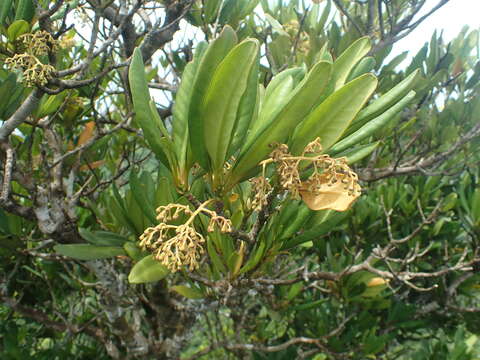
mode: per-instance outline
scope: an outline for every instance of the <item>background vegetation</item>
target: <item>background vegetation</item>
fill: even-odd
[[[0,4],[0,173],[0,358],[5,359],[410,359],[480,359],[479,271],[480,199],[478,160],[480,125],[480,71],[478,30],[465,29],[448,44],[437,31],[417,54],[396,53],[395,43],[412,32],[450,0],[438,0],[428,9],[424,0],[243,0],[3,0]],[[304,148],[318,138],[315,148]]]

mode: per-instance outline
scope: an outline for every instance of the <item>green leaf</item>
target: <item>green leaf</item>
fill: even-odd
[[[376,62],[375,58],[371,57],[366,57],[360,60],[360,61],[351,72],[349,76],[347,81],[350,81],[366,73],[370,72],[375,69]]]
[[[152,203],[152,198],[148,195],[154,193],[154,185],[152,179],[148,178],[149,174],[145,172],[142,173],[140,177],[137,177],[136,171],[131,171],[130,176],[130,182],[129,182],[131,190],[136,202],[142,210],[143,214],[150,220],[151,224],[157,223],[155,209]]]
[[[280,235],[281,238],[284,239],[288,238],[295,234],[304,224],[313,213],[303,202],[301,202],[295,212],[295,217],[286,223],[285,224],[285,228]]]
[[[365,74],[350,82],[337,91],[332,94],[320,105],[299,125],[294,134],[292,144],[290,149],[293,154],[297,154],[301,153],[306,145],[317,137],[319,137],[324,151],[328,149],[337,141],[371,95],[377,86],[377,80],[375,76],[371,74]]]
[[[258,78],[259,76],[259,54],[257,51],[257,57],[248,77],[246,89],[242,97],[238,108],[236,125],[233,131],[232,140],[227,155],[227,159],[232,155],[237,153],[237,152],[243,145],[251,123],[253,123],[258,115],[259,101],[260,103]]]
[[[334,91],[338,89],[343,86],[347,78],[351,71],[360,60],[370,51],[371,47],[371,43],[369,37],[362,37],[350,45],[336,60],[333,65],[333,73],[332,78]]]
[[[153,114],[153,119],[155,123],[156,123],[158,128],[161,132],[163,136],[164,137],[160,140],[164,139],[169,140],[167,141],[173,145],[173,143],[170,138],[170,135],[167,130],[161,119],[156,106],[155,102],[152,100],[150,100],[149,105],[152,116]]]
[[[172,286],[170,289],[176,292],[181,295],[190,299],[200,299],[205,297],[202,292],[197,289],[185,286],[186,285],[175,285],[177,286]]]
[[[235,28],[238,23],[241,20],[246,16],[251,13],[256,6],[260,0],[246,0],[242,1],[232,0],[224,0],[222,8],[220,13],[219,22],[222,24],[228,23],[233,25]]]
[[[32,0],[18,0],[18,1],[15,13],[15,20],[25,20],[26,22],[30,22],[33,18],[35,14],[35,9],[34,4]]]
[[[394,87],[382,96],[373,102],[360,112],[353,122],[352,127],[348,129],[350,133],[359,129],[364,124],[370,120],[378,116],[395,104],[401,99],[405,97],[412,88],[417,78],[419,70],[416,70]]]
[[[351,165],[363,159],[368,156],[380,145],[380,141],[378,141],[373,143],[360,146],[340,154],[339,157],[343,157],[343,156],[347,158],[347,162],[350,166]]]
[[[382,75],[395,70],[396,67],[404,61],[407,57],[409,53],[409,51],[405,51],[403,52],[392,59],[389,63],[382,67]]]
[[[106,231],[90,231],[84,228],[79,228],[79,233],[82,238],[94,245],[103,246],[122,246],[129,240],[126,237],[112,232]]]
[[[289,102],[275,118],[270,126],[264,129],[256,138],[251,145],[243,149],[230,175],[229,182],[230,187],[243,180],[255,174],[257,165],[260,161],[264,160],[271,150],[270,144],[284,141],[302,119],[309,113],[313,106],[315,106],[330,78],[332,64],[323,61],[316,64],[311,70],[303,81],[292,91],[292,95]]]
[[[271,56],[272,62],[272,72],[274,73],[278,72],[278,68],[286,66],[289,62],[290,57],[291,53],[292,40],[289,35],[278,35],[267,45]]]
[[[131,259],[135,261],[139,261],[145,257],[146,256],[145,251],[142,251],[135,243],[131,242],[126,242],[123,246],[124,249],[127,254]]]
[[[218,254],[213,243],[212,239],[209,237],[207,240],[207,251],[215,271],[221,273],[227,273],[227,269],[223,263],[221,258]]]
[[[258,244],[252,252],[251,252],[248,260],[242,268],[240,269],[239,274],[241,274],[249,271],[255,268],[261,260],[263,256],[266,246],[266,244],[263,240],[259,245]]]
[[[136,48],[133,55],[129,70],[129,80],[135,112],[135,118],[140,127],[142,128],[145,138],[158,158],[164,165],[168,166],[168,161],[161,144],[160,139],[162,137],[162,133],[155,122],[152,119],[153,117],[149,107],[150,97],[147,81],[145,77],[145,69],[140,49]]]
[[[377,132],[383,127],[387,125],[389,121],[396,117],[415,97],[415,92],[411,91],[402,99],[396,104],[379,116],[370,121],[358,130],[335,144],[331,149],[331,154],[336,154],[349,148],[366,139]]]
[[[7,34],[8,40],[11,42],[15,41],[18,37],[29,32],[30,30],[30,26],[28,22],[24,20],[16,20],[8,27]]]
[[[204,7],[205,19],[207,23],[211,23],[212,22],[216,19],[219,14],[220,7],[223,1],[224,0],[207,0]]]
[[[132,234],[139,235],[135,226],[129,214],[126,209],[126,205],[124,200],[121,196],[115,184],[113,182],[112,187],[112,191],[113,195],[111,198],[110,207],[115,207],[115,213],[118,217],[117,221],[122,224],[128,229],[129,229]]]
[[[173,186],[172,185],[168,178],[159,176],[159,178],[157,184],[157,188],[155,194],[155,206],[167,205],[168,204],[174,202]]]
[[[264,131],[268,127],[290,99],[294,85],[294,80],[292,76],[282,76],[279,82],[277,78],[281,75],[289,72],[286,70],[275,77],[270,83],[265,92],[265,94],[259,115],[255,122],[253,122],[246,141],[244,148],[248,148],[260,133]]]
[[[188,123],[191,149],[195,159],[205,170],[209,169],[209,164],[206,146],[204,141],[205,137],[204,132],[204,100],[209,86],[217,67],[228,53],[235,45],[237,41],[236,35],[233,29],[229,26],[225,26],[219,37],[210,44],[201,60],[198,68],[194,86],[191,94],[190,105],[188,116]]]
[[[0,102],[0,118],[3,118],[4,114],[7,109],[8,103],[12,94],[17,86],[16,79],[16,75],[13,73],[9,73],[6,79],[1,83],[0,88],[0,99],[1,99],[5,100]],[[17,87],[20,88],[20,86]]]
[[[172,132],[173,144],[177,155],[179,168],[188,171],[187,166],[187,154],[189,143],[188,119],[190,106],[192,101],[195,82],[200,64],[205,48],[205,43],[200,43],[197,47],[193,60],[193,61],[187,64],[183,72],[181,82],[175,97],[175,101],[172,112],[173,117]]]
[[[349,213],[347,212],[337,212],[330,210],[329,211],[328,215],[324,217],[326,219],[319,224],[314,226],[307,230],[302,234],[294,238],[288,242],[283,245],[282,250],[287,250],[294,247],[306,242],[313,240],[327,233],[332,230],[342,221],[348,217]]]
[[[480,188],[476,188],[474,192],[473,193],[471,204],[471,212],[470,214],[476,226],[480,225]]]
[[[288,37],[290,37],[288,33],[284,30],[281,24],[273,17],[270,14],[266,13],[265,16],[265,20],[269,23],[272,28],[273,32],[274,33]]]
[[[204,140],[212,165],[214,172],[223,171],[223,167],[237,116],[238,107],[246,88],[249,74],[257,58],[259,43],[255,40],[246,40],[232,49],[218,67],[214,75],[205,97],[205,101],[203,113],[204,123]]]
[[[0,3],[0,26],[4,26],[4,22],[9,13],[9,12],[11,9],[12,4],[13,0],[2,0]]]
[[[35,118],[41,118],[52,114],[56,112],[62,104],[68,94],[67,92],[63,92],[56,95],[45,95],[42,97],[41,104],[34,113]]]
[[[162,264],[158,261],[153,258],[153,255],[148,255],[134,265],[129,274],[128,279],[130,283],[142,283],[155,282],[160,280],[164,278],[169,274],[169,270]]]
[[[106,246],[98,246],[86,244],[71,244],[65,245],[61,245],[57,245],[53,248],[56,252],[62,255],[80,260],[93,260],[109,258],[122,255],[127,255],[122,247]]]

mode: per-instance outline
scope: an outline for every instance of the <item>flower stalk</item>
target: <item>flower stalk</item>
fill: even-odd
[[[214,200],[210,199],[201,204],[196,210],[192,211],[188,206],[179,204],[171,204],[157,208],[157,219],[161,222],[154,227],[148,227],[140,237],[140,246],[144,249],[152,251],[154,258],[159,261],[168,268],[172,273],[180,270],[186,265],[191,272],[199,268],[199,261],[202,255],[205,251],[202,245],[205,241],[204,235],[197,231],[194,225],[194,220],[202,213],[211,217],[206,231],[211,232],[218,228],[222,233],[232,232],[232,225],[230,220],[218,215],[216,212],[209,209],[206,207]],[[187,220],[182,225],[175,225],[170,222],[178,220],[182,217],[188,216]]]
[[[319,137],[306,146],[301,155],[297,156],[291,155],[287,145],[283,144],[278,145],[272,152],[270,158],[261,162],[262,168],[262,175],[252,181],[255,195],[252,205],[255,210],[259,210],[262,206],[266,205],[266,198],[272,187],[266,179],[266,165],[275,163],[280,184],[283,189],[287,190],[294,199],[301,198],[311,210],[321,210],[330,209],[338,211],[347,211],[351,205],[361,194],[361,189],[358,183],[358,175],[349,168],[345,157],[335,159],[326,154],[322,154],[322,148]],[[310,168],[314,171],[306,179],[301,176],[301,170]]]

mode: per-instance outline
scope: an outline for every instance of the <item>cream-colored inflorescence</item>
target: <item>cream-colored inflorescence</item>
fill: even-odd
[[[38,56],[42,56],[46,55],[50,52],[56,51],[58,49],[58,45],[57,41],[53,38],[51,34],[46,31],[41,30],[34,33],[28,33],[20,36],[19,39],[23,44],[24,48],[24,52],[33,55]]]
[[[35,56],[28,54],[17,54],[12,57],[6,59],[6,63],[11,69],[16,68],[23,70],[23,77],[22,82],[28,87],[33,87],[38,84],[41,85],[45,85],[48,81],[52,79],[55,68],[50,65],[41,63]]]
[[[19,47],[23,53],[16,54],[12,57],[6,59],[6,63],[11,69],[15,68],[23,70],[23,83],[29,87],[33,87],[36,85],[45,85],[48,81],[52,79],[55,71],[54,67],[48,64],[43,64],[38,58],[38,56],[44,56],[51,52],[55,51],[58,47],[57,42],[47,31],[37,31],[39,32],[25,34],[19,37],[20,42]]]
[[[269,184],[265,177],[265,167],[270,163],[275,163],[280,185],[289,192],[293,198],[300,198],[313,210],[333,209],[339,211],[346,211],[361,193],[357,174],[350,169],[345,158],[333,158],[326,154],[321,154],[322,150],[320,139],[317,138],[306,146],[302,154],[298,156],[291,155],[287,145],[283,144],[278,145],[272,153],[270,158],[262,162],[263,172],[262,176],[254,180],[255,197],[254,204],[265,205],[265,197],[257,199],[270,191]],[[312,172],[308,178],[302,178],[299,172],[303,169],[307,172]]]
[[[205,241],[204,236],[195,229],[194,222],[195,218],[202,213],[211,217],[206,231],[211,232],[217,228],[224,233],[232,231],[232,225],[230,220],[218,215],[215,211],[210,210],[206,207],[211,201],[206,201],[193,211],[187,206],[179,204],[171,204],[157,208],[157,220],[161,221],[157,226],[148,228],[144,232],[140,237],[140,246],[145,249],[152,251],[155,259],[159,261],[168,268],[171,272],[175,272],[186,266],[192,271],[198,268],[201,256],[205,251],[202,245]],[[182,218],[188,217],[186,222],[180,225],[175,225],[171,223]]]

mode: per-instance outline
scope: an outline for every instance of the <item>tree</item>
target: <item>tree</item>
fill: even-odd
[[[478,161],[480,63],[478,59],[479,31],[466,29],[448,44],[438,32],[408,63],[408,53],[395,54],[395,44],[449,1],[439,0],[429,9],[423,0],[326,0],[322,1],[148,0],[4,0],[0,5],[0,85],[1,101],[0,282],[0,353],[4,359],[195,359],[200,358],[293,359],[472,359],[478,356],[480,199]]]

